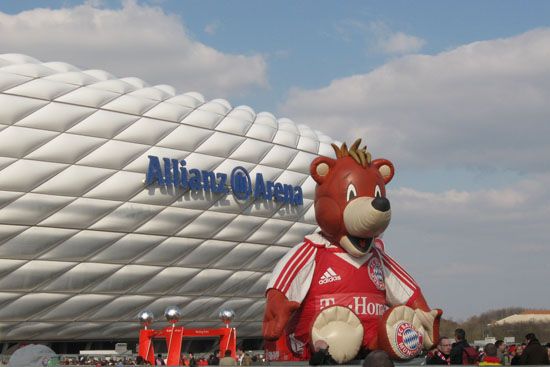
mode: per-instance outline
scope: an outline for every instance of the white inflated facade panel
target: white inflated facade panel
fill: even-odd
[[[314,183],[309,176],[309,162],[320,154],[332,155],[329,137],[306,126],[243,106],[233,107],[224,99],[205,101],[203,96],[195,92],[177,95],[171,86],[151,86],[136,78],[117,78],[101,70],[82,70],[61,62],[44,63],[23,54],[0,54],[0,337],[4,340],[55,340],[137,338],[140,326],[136,318],[138,311],[149,309],[156,315],[155,327],[164,327],[163,312],[167,306],[179,306],[183,312],[182,325],[189,327],[219,327],[218,310],[231,307],[236,313],[234,323],[240,336],[260,336],[264,305],[264,292],[273,266],[292,246],[317,229],[313,208]],[[229,173],[238,165],[248,170],[253,181],[257,172],[265,179],[303,187],[303,206],[291,206],[273,201],[238,201],[231,195],[175,190],[144,183],[150,155],[186,161],[189,168]]]

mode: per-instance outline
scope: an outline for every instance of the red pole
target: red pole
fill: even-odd
[[[224,356],[226,350],[230,350],[232,357],[236,358],[236,330],[233,328],[224,328],[219,330],[221,335],[220,346],[220,356]]]
[[[180,365],[180,357],[182,341],[183,333],[183,327],[175,327],[174,323],[171,328],[165,328],[166,333],[170,334],[168,342],[168,350],[167,365],[172,366],[176,366]],[[172,334],[177,334],[175,336]]]
[[[149,330],[145,329],[140,331],[139,340],[139,355],[145,360],[154,365],[155,362],[154,351],[152,340],[156,330]]]

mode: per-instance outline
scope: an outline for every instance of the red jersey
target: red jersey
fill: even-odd
[[[320,234],[306,236],[303,243],[291,249],[276,266],[267,288],[274,288],[284,293],[289,300],[300,303],[301,307],[290,322],[288,332],[293,350],[299,353],[305,344],[309,342],[309,336],[314,319],[322,309],[334,305],[347,307],[358,316],[364,327],[363,345],[367,345],[376,336],[378,320],[390,306],[406,304],[415,298],[419,291],[417,284],[400,266],[383,251],[383,244],[378,238],[376,243],[366,255],[359,258],[352,257],[339,246],[334,246]]]

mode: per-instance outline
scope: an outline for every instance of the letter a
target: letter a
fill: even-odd
[[[149,160],[149,164],[146,176],[146,184],[149,185],[156,181],[160,185],[164,185],[165,181],[163,176],[161,167],[160,162],[158,157],[149,155],[151,156],[148,156]]]
[[[264,181],[263,176],[261,173],[257,173],[256,176],[255,186],[254,191],[254,198],[257,199],[265,199],[266,197],[266,190]]]

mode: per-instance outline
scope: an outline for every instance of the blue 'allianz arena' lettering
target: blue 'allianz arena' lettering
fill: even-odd
[[[247,170],[242,167],[235,167],[232,171],[228,181],[228,174],[192,168],[188,169],[185,160],[162,158],[162,162],[157,156],[150,155],[145,181],[147,185],[157,184],[163,186],[172,186],[186,190],[203,190],[218,194],[224,194],[229,193],[229,186],[237,200],[245,200],[251,198],[265,200],[273,200],[280,203],[296,205],[303,205],[303,193],[301,187],[270,181],[265,181],[261,173],[256,174],[254,188]]]

